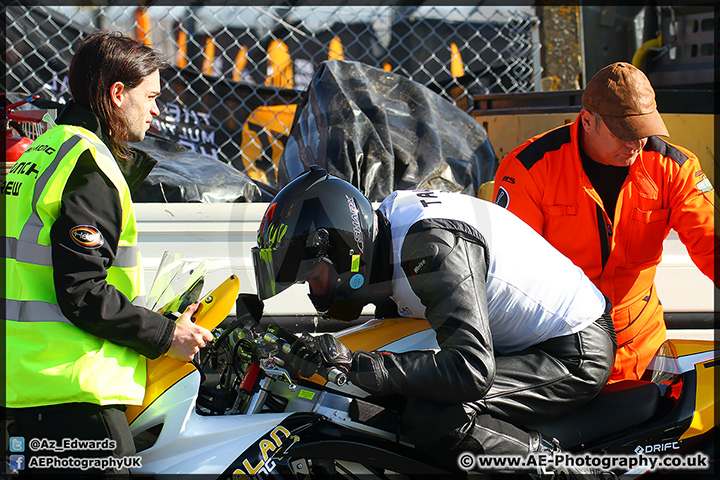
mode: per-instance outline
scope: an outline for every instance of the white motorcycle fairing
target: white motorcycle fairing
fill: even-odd
[[[240,454],[283,421],[290,413],[202,416],[197,413],[195,404],[200,383],[200,373],[195,371],[178,382],[164,393],[131,424],[131,431],[139,445],[137,455],[141,457],[142,468],[133,469],[133,473],[172,474],[205,474],[220,475]],[[140,450],[144,441],[152,442],[158,429],[160,433],[150,447]]]

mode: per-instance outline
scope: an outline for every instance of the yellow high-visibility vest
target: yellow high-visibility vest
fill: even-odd
[[[81,127],[61,125],[53,128],[36,139],[8,174],[2,192],[6,202],[5,263],[6,305],[6,407],[16,408],[78,402],[101,404],[142,404],[146,375],[146,361],[138,352],[88,333],[72,324],[61,312],[55,294],[50,238],[50,231],[60,212],[63,189],[81,154],[87,150],[91,152],[99,169],[110,179],[119,193],[122,206],[122,231],[114,264],[107,271],[107,282],[131,300],[139,296],[143,288],[135,215],[129,188],[114,158],[105,144],[93,133]]]

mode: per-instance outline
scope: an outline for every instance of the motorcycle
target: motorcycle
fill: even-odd
[[[379,401],[347,381],[346,372],[327,366],[310,378],[293,379],[282,364],[296,335],[276,324],[262,328],[248,312],[224,321],[240,291],[237,277],[232,276],[203,299],[195,321],[213,332],[214,339],[194,363],[183,363],[165,356],[149,362],[146,396],[142,406],[128,407],[127,416],[142,466],[132,474],[162,479],[164,475],[225,479],[310,478],[328,474],[351,478],[412,478],[418,476],[442,477],[456,475],[426,456],[420,455],[401,431],[396,405]],[[693,467],[698,474],[711,473],[712,458],[700,452],[691,465],[687,453],[710,450],[717,425],[714,415],[714,373],[719,361],[713,341],[669,340],[662,345],[642,381],[624,381],[606,387],[595,399],[571,414],[529,427],[557,439],[564,452],[589,464],[612,458],[612,469],[625,479]],[[433,331],[425,320],[409,318],[374,319],[334,334],[352,351],[380,349],[392,352],[439,348]],[[178,306],[194,295],[174,294],[160,313]],[[473,457],[473,474],[481,471],[491,477],[497,469],[482,471]],[[182,281],[197,293],[197,283],[186,275]]]

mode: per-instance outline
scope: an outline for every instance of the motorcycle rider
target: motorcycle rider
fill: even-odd
[[[69,71],[69,84],[73,99],[58,113],[57,125],[39,137],[17,162],[18,166],[7,178],[20,186],[17,195],[5,196],[7,205],[5,269],[6,273],[5,324],[7,344],[6,406],[12,409],[17,435],[56,442],[75,439],[105,442],[102,450],[87,450],[80,446],[59,450],[46,446],[28,456],[23,473],[66,473],[76,478],[128,473],[126,469],[82,468],[95,460],[113,456],[117,459],[134,455],[135,449],[124,411],[126,405],[143,403],[146,375],[146,359],[166,354],[187,362],[213,336],[190,320],[198,305],[190,306],[177,322],[131,303],[141,294],[142,277],[131,191],[138,186],[156,163],[143,152],[128,148],[126,143],[142,141],[153,117],[160,114],[155,100],[160,94],[160,70],[169,65],[162,54],[118,32],[96,32],[85,37],[76,50]],[[64,468],[33,468],[32,457],[64,457]]]
[[[296,341],[286,364],[291,372],[308,378],[323,363],[346,368],[350,382],[377,396],[396,394],[408,399],[402,418],[404,431],[418,448],[432,453],[441,463],[455,462],[462,451],[524,455],[556,448],[538,433],[514,426],[560,415],[592,399],[608,380],[616,346],[608,301],[577,267],[515,216],[496,205],[466,195],[437,191],[397,191],[387,197],[376,211],[356,187],[313,166],[281,190],[264,213],[253,254],[259,297],[266,300],[296,283],[308,282],[312,302],[320,314],[342,321],[356,320],[366,304],[375,304],[377,317],[425,317],[436,334],[440,351],[412,351],[403,353],[350,351],[330,334],[312,337],[305,334]]]

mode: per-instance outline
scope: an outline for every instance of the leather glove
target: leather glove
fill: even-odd
[[[352,361],[352,352],[331,334],[325,334],[314,336],[304,332],[293,344],[285,359],[285,367],[293,377],[299,375],[308,378],[315,374],[322,367],[336,367],[346,372],[350,369]]]
[[[254,326],[258,325],[262,317],[264,309],[264,304],[257,294],[252,294],[240,293],[236,301],[236,318],[240,319],[244,314],[250,314],[250,316],[254,322]]]
[[[357,386],[373,394],[380,395],[386,395],[392,393],[392,388],[388,372],[381,356],[390,354],[385,352],[371,352],[359,350],[353,353],[352,365],[349,371],[348,376],[350,381]]]

